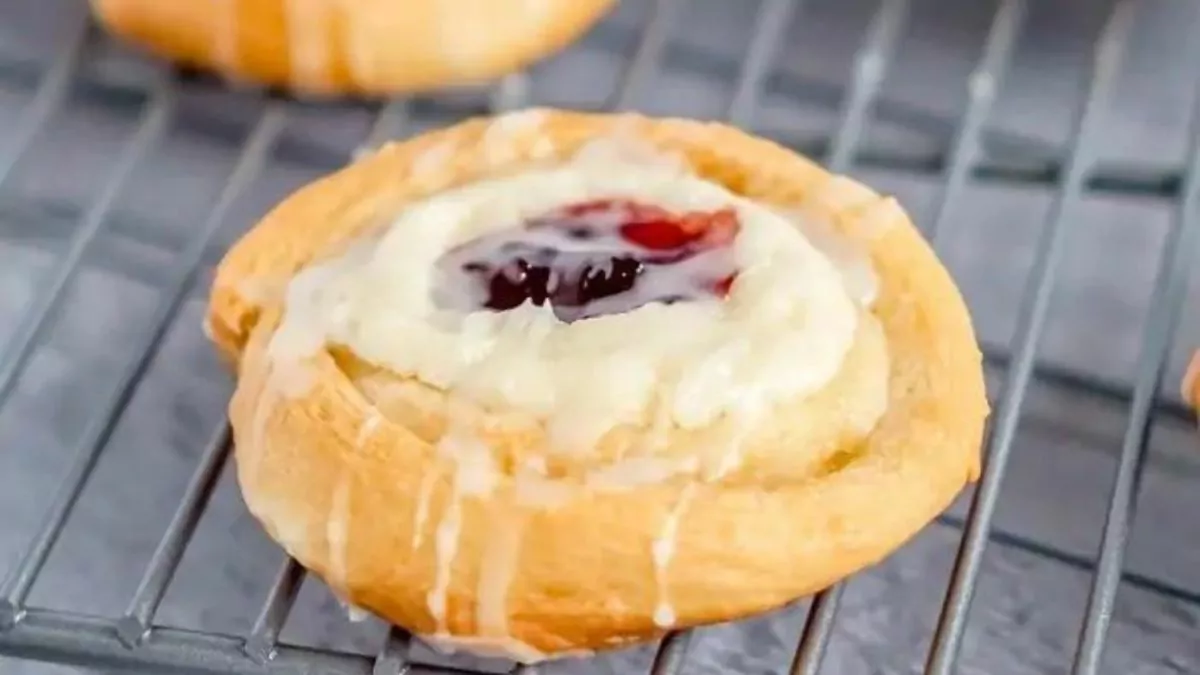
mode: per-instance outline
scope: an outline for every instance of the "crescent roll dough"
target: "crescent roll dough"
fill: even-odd
[[[532,660],[653,638],[669,630],[753,615],[815,592],[889,554],[935,517],[980,470],[979,447],[987,410],[980,354],[965,305],[949,275],[896,202],[772,143],[718,123],[533,109],[464,123],[388,146],[300,190],[280,204],[230,250],[217,271],[206,322],[210,337],[238,371],[238,384],[230,406],[240,485],[250,510],[276,540],[346,600],[436,643]],[[582,391],[627,386],[611,405],[648,392],[653,402],[718,356],[702,351],[679,372],[664,369],[638,386],[625,380],[625,356],[647,354],[659,338],[689,345],[703,336],[629,332],[628,347],[594,351],[591,372],[567,355],[552,370],[532,359],[486,399],[426,374],[447,345],[415,341],[422,325],[402,322],[388,305],[428,277],[413,255],[462,213],[481,215],[444,195],[493,194],[491,205],[548,200],[547,192],[511,189],[533,173],[570,183],[571,161],[608,137],[648,150],[630,169],[588,173],[606,186],[657,162],[687,173],[687,190],[663,178],[664,200],[729,200],[744,215],[743,234],[772,231],[813,269],[779,267],[779,274],[820,286],[819,272],[835,269],[791,227],[778,231],[777,212],[818,224],[862,254],[879,283],[869,301],[825,304],[809,287],[753,289],[770,265],[745,267],[726,302],[752,314],[768,304],[780,313],[812,301],[795,334],[812,349],[754,352],[685,399],[712,403],[710,416],[640,417],[638,410],[588,437],[583,450],[558,448],[542,413],[528,414],[516,402],[552,377],[565,382],[555,402]],[[363,314],[331,319],[352,335],[367,335],[367,325],[387,326],[382,340],[332,337],[312,327],[319,317],[298,304],[303,296],[337,304],[364,248],[381,281],[365,285]],[[571,349],[590,350],[602,327],[549,322],[550,340],[577,329]],[[726,344],[776,345],[773,329],[737,328]],[[773,378],[784,384],[750,417],[741,417],[748,395]],[[350,275],[335,283],[312,271],[334,259]],[[662,306],[629,312],[628,327],[672,311]],[[452,382],[482,382],[481,366],[463,369]],[[802,380],[802,372],[828,371],[825,379]],[[447,450],[451,435],[468,439]],[[499,205],[481,213],[499,219]],[[844,338],[821,341],[836,329]]]
[[[355,92],[385,94],[481,82],[516,70],[567,45],[589,27],[614,3],[608,0],[90,0],[95,14],[110,31],[159,55],[193,66],[215,70],[225,75],[311,93]]]

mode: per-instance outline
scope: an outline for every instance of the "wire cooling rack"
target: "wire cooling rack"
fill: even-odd
[[[986,345],[995,397],[979,486],[934,526],[950,534],[949,555],[928,586],[943,594],[899,641],[922,653],[901,656],[856,642],[861,660],[824,664],[849,580],[792,609],[782,621],[790,648],[770,666],[703,663],[697,653],[704,631],[677,633],[611,670],[662,675],[680,672],[920,672],[1102,672],[1108,635],[1119,628],[1133,644],[1116,597],[1120,583],[1183,617],[1183,639],[1121,657],[1117,672],[1186,672],[1200,664],[1200,589],[1163,564],[1152,571],[1124,570],[1135,506],[1145,480],[1150,436],[1181,439],[1191,417],[1173,392],[1185,345],[1173,349],[1197,242],[1200,138],[1185,104],[1173,116],[1188,123],[1168,159],[1130,161],[1106,155],[1113,131],[1104,123],[1117,99],[1135,29],[1151,2],[1072,3],[1079,21],[1096,29],[1074,42],[1064,33],[1062,51],[1081,65],[1083,95],[1072,101],[1057,141],[1006,130],[993,123],[1010,66],[1018,58],[1032,8],[1021,0],[988,3],[968,67],[957,74],[958,115],[936,115],[889,95],[889,70],[918,24],[910,2],[854,3],[867,17],[841,83],[818,82],[783,68],[783,56],[817,3],[788,0],[745,2],[748,33],[739,47],[722,53],[687,40],[700,0],[627,2],[620,14],[552,63],[572,62],[571,77],[594,72],[599,93],[566,103],[598,109],[657,108],[681,95],[691,78],[719,84],[717,98],[682,111],[722,118],[777,138],[841,171],[924,181],[918,221],[938,249],[955,248],[956,229],[980,188],[1013,191],[1000,208],[1012,208],[1012,238],[1028,237],[1030,258],[994,279],[1014,280],[1011,340]],[[150,556],[136,558],[136,583],[117,611],[90,611],[110,583],[72,586],[72,571],[99,565],[69,541],[94,510],[82,507],[91,483],[114,479],[99,475],[139,397],[156,397],[152,374],[177,335],[199,333],[195,316],[211,265],[239,229],[288,188],[346,161],[354,151],[470,114],[558,101],[546,92],[557,76],[551,65],[472,91],[367,105],[292,100],[266,92],[229,90],[217,82],[122,54],[82,14],[67,7],[42,59],[27,44],[0,51],[0,91],[16,100],[16,113],[0,133],[0,240],[22,252],[57,232],[42,265],[20,273],[26,292],[0,298],[20,317],[5,328],[0,373],[0,409],[22,418],[22,389],[53,347],[55,331],[98,273],[141,284],[115,303],[136,303],[148,288],[146,320],[99,335],[76,322],[60,351],[95,349],[121,354],[100,387],[69,368],[63,378],[78,397],[49,404],[68,408],[75,431],[28,531],[23,531],[0,591],[0,655],[122,671],[230,673],[469,673],[476,666],[457,661],[417,663],[418,646],[399,630],[376,631],[383,647],[368,652],[284,638],[307,577],[294,560],[282,560],[267,583],[206,577],[207,591],[253,596],[258,608],[238,631],[174,625],[164,614],[174,586],[201,568],[187,560],[211,512],[239,510],[235,495],[220,492],[231,442],[226,424],[174,412],[194,432],[178,453],[191,478],[158,483],[153,468],[117,468],[121,493],[170,492],[174,513],[153,522]],[[1143,238],[1155,246],[1149,263],[1130,272],[1117,257],[1084,265],[1093,274],[1147,282],[1131,321],[1129,368],[1089,356],[1090,367],[1058,363],[1040,353],[1063,309],[1053,299],[1096,199],[1111,210],[1135,209],[1121,220],[1153,220]],[[1054,655],[981,664],[962,654],[989,553],[998,547],[1088,575],[1069,599],[1079,623],[1053,637]],[[1031,403],[1060,420],[1101,405],[1120,421],[1100,432],[1072,430],[1051,446],[1101,445],[1113,450],[1093,477],[1075,468],[1059,474],[1088,483],[1079,493],[1098,496],[1099,528],[1071,544],[1072,521],[1044,509],[1014,528],[994,528],[1002,490]],[[140,219],[128,204],[155,153],[181,134],[232,154],[222,174],[186,160],[184,191],[161,197],[169,210],[196,211],[183,230]],[[98,125],[120,120],[124,134],[101,148],[102,159],[60,151],[53,171],[20,185],[21,167],[71,125]],[[39,451],[39,437],[19,431],[5,435],[0,455],[18,464]],[[1016,626],[1035,625],[1038,613],[1056,611],[1061,599],[1040,596],[1016,614]],[[1186,541],[1169,536],[1166,548],[1142,556],[1196,563]],[[814,127],[777,114],[791,105],[825,111]],[[1155,461],[1169,474],[1199,471],[1165,449]],[[28,475],[0,464],[5,492],[18,494]],[[188,405],[215,411],[229,384],[206,382],[213,395]],[[1022,191],[1036,191],[1044,203],[1032,211],[1015,206]],[[312,132],[314,119],[347,121],[337,133]],[[1036,475],[1052,475],[1060,448],[1050,447]],[[257,182],[276,168],[285,175],[269,189]],[[60,590],[40,605],[37,588],[45,583]],[[783,648],[746,640],[745,651]],[[87,198],[72,198],[78,182],[90,186]],[[964,276],[987,262],[969,257]],[[972,303],[981,325],[993,315]],[[216,366],[189,352],[201,371]],[[1180,43],[1176,59],[1196,61]],[[1073,92],[1074,82],[1042,84]],[[1071,408],[1058,399],[1087,401]]]

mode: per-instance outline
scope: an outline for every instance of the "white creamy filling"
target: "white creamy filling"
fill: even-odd
[[[273,357],[292,360],[329,342],[345,345],[366,360],[468,398],[490,410],[528,415],[545,423],[552,451],[587,451],[605,432],[621,424],[646,424],[664,416],[682,428],[702,427],[725,415],[754,415],[777,401],[816,392],[836,374],[856,330],[856,302],[842,270],[811,243],[791,219],[708,181],[661,166],[630,163],[608,157],[487,180],[439,194],[406,208],[377,241],[363,242],[343,255],[300,272],[288,288],[285,319],[271,346]],[[631,311],[570,323],[561,322],[549,308],[528,304],[505,312],[444,310],[433,303],[438,258],[455,246],[496,229],[509,228],[564,205],[601,198],[627,198],[677,211],[735,209],[741,228],[732,246],[739,273],[726,300],[646,305]]]

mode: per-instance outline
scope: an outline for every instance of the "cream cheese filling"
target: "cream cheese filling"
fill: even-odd
[[[607,157],[521,172],[442,192],[405,208],[377,239],[363,242],[345,254],[307,268],[294,278],[285,297],[285,317],[271,344],[272,358],[300,357],[330,343],[343,345],[365,360],[466,398],[492,412],[522,414],[545,424],[551,452],[586,452],[603,434],[620,425],[646,425],[664,419],[682,428],[703,427],[726,415],[753,417],[778,401],[816,392],[836,374],[855,334],[859,303],[874,291],[815,245],[793,219],[704,179],[667,167]],[[564,324],[549,308],[527,304],[506,312],[444,310],[433,302],[439,258],[455,246],[491,231],[519,226],[525,220],[567,204],[603,198],[631,199],[676,211],[735,209],[741,226],[732,247],[739,272],[726,300],[646,305],[627,312]]]

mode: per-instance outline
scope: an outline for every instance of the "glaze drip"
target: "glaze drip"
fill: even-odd
[[[669,567],[676,553],[679,525],[695,496],[697,483],[688,483],[683,489],[678,499],[664,521],[658,536],[654,541],[651,550],[654,566],[657,591],[657,601],[653,616],[654,623],[661,628],[671,628],[676,624],[677,616],[669,596]]]

